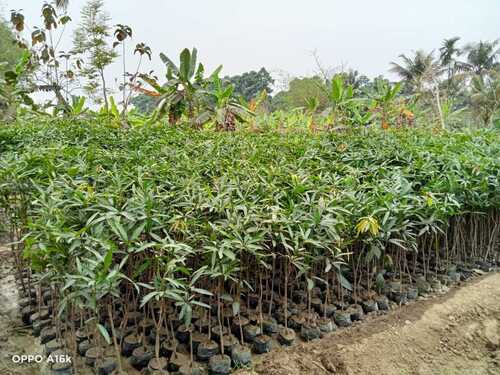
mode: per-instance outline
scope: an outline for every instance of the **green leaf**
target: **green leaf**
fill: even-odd
[[[181,52],[180,59],[179,75],[183,81],[187,81],[190,79],[191,59],[191,52],[186,48]]]
[[[177,75],[179,74],[179,70],[178,68],[173,61],[168,58],[165,54],[161,53],[160,54],[160,58],[164,63],[167,67],[168,69],[172,71]]]
[[[325,273],[327,273],[332,269],[332,265],[329,259],[326,259],[325,262]]]
[[[59,20],[59,22],[63,25],[64,25],[72,20],[70,16],[66,15],[64,16],[62,16]]]
[[[202,302],[198,301],[193,301],[191,302],[195,305],[197,305],[204,308],[209,309],[211,308],[211,306]]]
[[[222,70],[223,69],[223,65],[219,65],[214,71],[211,75],[211,77],[216,76],[218,76]]]
[[[191,54],[190,63],[189,78],[193,77],[195,75],[197,59],[197,49],[195,48],[194,47]]]
[[[196,288],[191,288],[192,291],[196,293],[208,296],[214,296],[212,295],[214,294],[209,291],[204,289]]]
[[[105,327],[100,324],[97,324],[97,326],[101,334],[109,346],[111,343],[111,339],[108,332]]]
[[[192,321],[192,308],[189,304],[185,304],[183,307],[185,306],[184,317],[184,323],[186,326],[190,326]]]
[[[124,242],[128,242],[128,238],[127,233],[125,229],[121,223],[119,217],[115,217],[112,218],[107,220],[108,223],[113,232]]]
[[[137,279],[151,264],[151,259],[147,259],[135,270],[132,276],[133,279]]]
[[[134,241],[139,238],[140,235],[143,231],[147,223],[145,220],[144,222],[140,224],[135,228],[130,237],[130,241]]]
[[[144,81],[150,85],[152,87],[159,93],[161,94],[165,92],[165,91],[162,87],[157,81],[156,79],[152,78],[145,74],[140,74],[139,77]]]
[[[114,249],[112,246],[107,252],[104,258],[103,263],[103,272],[106,273],[109,269],[111,265],[113,257]]]
[[[338,274],[340,281],[340,282],[343,288],[348,289],[346,290],[352,291],[353,289],[352,284],[340,273]]]
[[[114,99],[115,98],[111,96],[109,99],[111,105],[110,108],[110,113],[116,118],[120,117],[119,116],[119,112],[118,108]]]
[[[336,76],[332,81],[332,87],[331,98],[333,102],[337,104],[341,101],[343,94],[343,81],[341,77],[340,76]]]
[[[158,296],[158,292],[156,291],[154,291],[149,293],[145,296],[144,296],[141,302],[141,308],[147,304],[152,298],[154,298]]]

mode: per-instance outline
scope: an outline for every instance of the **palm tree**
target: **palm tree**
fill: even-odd
[[[428,78],[430,72],[437,72],[439,64],[434,58],[433,52],[427,53],[422,50],[417,50],[413,57],[409,57],[404,54],[398,56],[403,60],[403,64],[399,64],[395,62],[391,62],[392,68],[391,66],[390,71],[400,76],[402,80],[408,85],[413,92],[421,92],[423,88],[423,84]]]
[[[484,126],[488,126],[490,125],[495,113],[500,109],[500,73],[496,72],[492,72],[491,76],[485,77],[478,75],[474,76],[471,82],[471,105],[474,112],[476,114],[481,118]]]
[[[456,43],[460,40],[460,37],[452,37],[454,38],[445,39],[443,40],[442,47],[439,49],[440,53],[440,60],[443,65],[448,66],[455,61],[455,55],[461,55],[461,50],[456,47]]]
[[[455,57],[461,55],[461,50],[455,45],[460,39],[460,37],[452,37],[454,38],[444,39],[442,46],[439,50],[440,52],[440,62],[442,66],[448,68],[448,76],[447,78],[449,84],[455,72],[456,65],[456,61]]]
[[[500,54],[500,48],[498,48],[500,40],[498,39],[491,42],[485,41],[470,44],[464,47],[463,51],[466,55],[466,61],[460,63],[460,67],[462,70],[476,74],[482,75],[500,66],[500,62],[498,61],[498,57]]]
[[[437,114],[442,128],[445,128],[445,125],[441,102],[440,84],[439,79],[442,73],[442,68],[440,62],[434,59],[433,52],[427,53],[422,50],[417,50],[413,58],[408,57],[403,54],[399,56],[403,59],[403,65],[392,62],[392,66],[391,71],[399,75],[403,81],[407,83],[414,93],[421,94],[428,92],[432,95],[436,103]]]

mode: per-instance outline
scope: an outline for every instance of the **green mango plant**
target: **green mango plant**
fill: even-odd
[[[93,118],[55,119],[40,116],[0,128],[0,206],[4,211],[19,274],[28,266],[34,271],[26,288],[51,286],[55,311],[62,308],[73,320],[88,322],[96,340],[118,339],[113,324],[126,325],[128,312],[138,313],[137,334],[141,323],[154,324],[155,351],[153,360],[164,362],[159,352],[161,338],[174,339],[174,325],[182,319],[189,334],[196,316],[206,322],[208,304],[217,322],[207,321],[208,327],[223,330],[232,316],[234,322],[249,312],[267,320],[264,310],[281,318],[288,338],[290,298],[307,308],[307,324],[314,325],[320,317],[312,309],[323,308],[323,319],[332,304],[342,305],[350,297],[359,302],[374,297],[390,284],[412,287],[420,277],[432,279],[457,265],[473,266],[479,261],[493,262],[500,258],[497,245],[500,200],[499,135],[495,129],[479,129],[474,131],[433,133],[418,129],[391,129],[383,132],[375,126],[359,131],[309,133],[302,131],[309,118],[302,110],[256,117],[256,121],[276,121],[257,132],[243,130],[231,132],[198,131],[187,127],[168,127],[161,124],[127,128],[110,126],[106,116]],[[214,82],[221,104],[231,103],[231,90]],[[197,99],[215,100],[208,84]],[[321,295],[321,306],[314,306],[314,297]],[[240,324],[240,340],[246,340]]]

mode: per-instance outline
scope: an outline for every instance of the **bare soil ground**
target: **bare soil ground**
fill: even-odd
[[[341,329],[318,341],[307,343],[300,343],[288,348],[274,348],[270,354],[254,357],[254,369],[236,371],[240,375],[261,374],[272,375],[332,374],[349,375],[361,374],[394,375],[500,375],[500,273],[492,273],[473,280],[442,295],[429,297],[382,315],[372,315],[348,329]],[[13,354],[39,353],[43,350],[30,334],[30,330],[23,327],[18,315],[16,287],[5,248],[0,248],[0,375],[22,374],[31,375],[46,373],[46,369],[35,366],[24,366],[13,364],[11,358]]]
[[[320,340],[310,343],[301,343],[293,347],[277,349],[266,355],[259,358],[254,371],[240,371],[240,375],[252,373],[274,375],[320,374],[363,375],[373,374],[382,375],[500,375],[500,273],[493,273],[480,277],[451,290],[446,294],[422,300],[392,311],[386,315],[370,317],[365,321],[351,328],[340,330]]]

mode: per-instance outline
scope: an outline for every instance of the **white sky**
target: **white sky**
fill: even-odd
[[[176,60],[181,48],[197,46],[200,59],[210,70],[220,64],[224,65],[223,74],[235,74],[265,66],[269,71],[282,70],[294,76],[309,75],[315,71],[315,64],[310,52],[316,49],[325,67],[345,66],[354,68],[369,76],[388,74],[389,62],[397,59],[399,54],[422,48],[426,50],[438,49],[443,39],[454,36],[461,36],[464,42],[496,39],[500,37],[500,0],[308,0],[192,0],[188,1],[156,0],[105,0],[106,7],[112,18],[112,22],[130,25],[134,30],[134,44],[143,41],[153,48],[154,57],[151,66],[159,76],[164,70],[158,55],[161,51]],[[23,9],[28,24],[40,23],[40,10],[43,0],[0,0],[3,5],[3,13],[7,18],[9,9]],[[86,0],[70,0],[69,14],[73,17],[72,28],[79,22],[79,11]],[[112,77],[119,76],[120,66],[116,64],[109,68],[107,75]],[[65,38],[71,41],[71,29]]]

